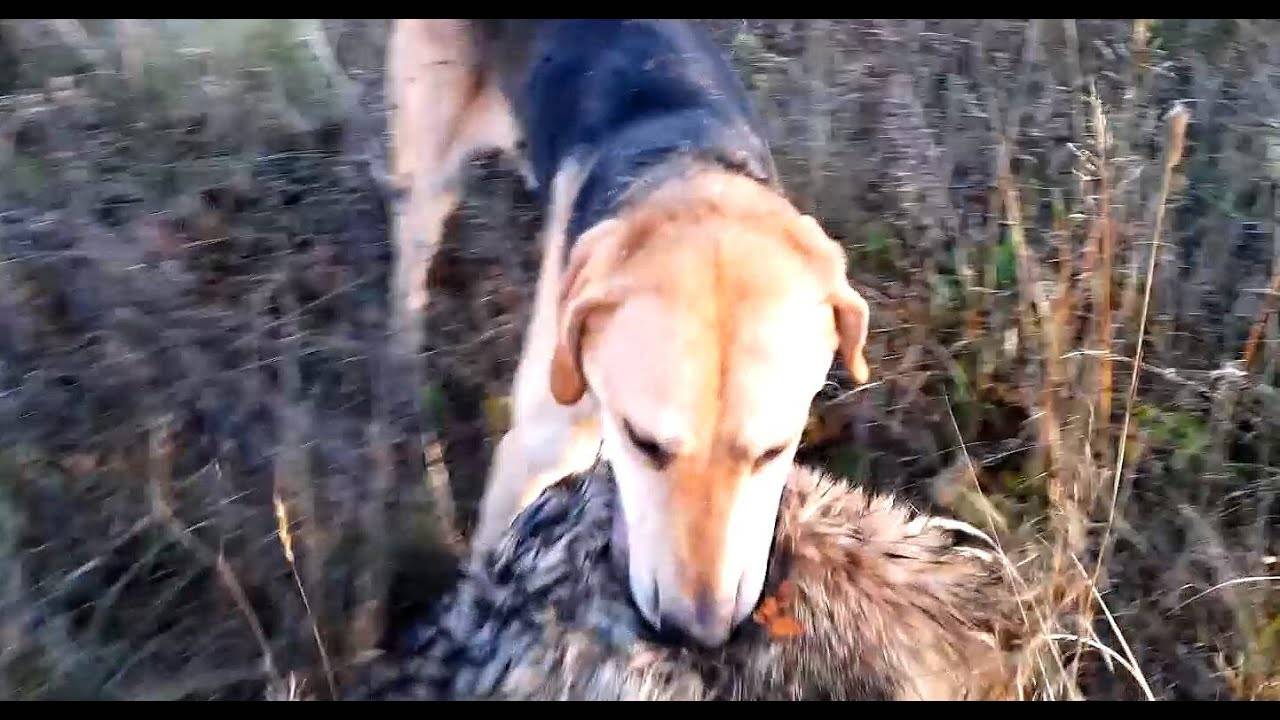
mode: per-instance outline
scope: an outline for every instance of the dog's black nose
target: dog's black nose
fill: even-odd
[[[662,641],[688,645],[692,643],[708,647],[714,647],[724,643],[734,628],[729,616],[731,609],[717,602],[713,594],[708,589],[695,594],[692,603],[675,603],[670,607],[665,607],[665,601],[661,610],[659,626],[657,630]]]
[[[673,645],[688,645],[694,640],[684,629],[678,618],[667,614],[661,618],[658,627],[654,629],[657,640],[662,643]]]
[[[710,625],[716,621],[718,610],[715,599],[710,590],[704,587],[697,595],[695,602],[695,612],[694,617],[698,627],[705,627]]]

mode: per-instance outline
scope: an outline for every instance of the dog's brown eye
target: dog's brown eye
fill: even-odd
[[[754,464],[756,471],[762,467],[780,456],[785,450],[787,446],[783,445],[770,449],[757,458]]]
[[[670,462],[671,454],[655,441],[636,432],[629,422],[623,420],[623,426],[630,442],[656,466],[660,469]]]

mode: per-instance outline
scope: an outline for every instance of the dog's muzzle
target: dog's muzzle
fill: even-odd
[[[656,579],[651,575],[643,578],[631,573],[627,526],[622,508],[618,505],[615,509],[610,546],[610,554],[616,570],[627,580],[632,602],[660,640],[674,644],[686,644],[691,641],[708,648],[718,647],[727,641],[741,622],[748,617],[755,604],[756,597],[745,598],[740,593],[729,602],[722,602],[707,591],[690,598],[681,595],[664,597]]]

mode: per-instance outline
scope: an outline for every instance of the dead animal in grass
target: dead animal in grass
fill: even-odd
[[[1016,635],[1015,606],[1001,574],[1000,560],[974,529],[954,521],[918,514],[890,496],[875,495],[814,471],[796,468],[789,479],[778,522],[768,591],[753,615],[722,648],[711,650],[659,637],[634,608],[616,562],[626,555],[611,547],[615,487],[603,463],[581,477],[550,488],[522,514],[482,567],[474,568],[430,619],[416,628],[403,653],[366,668],[352,699],[840,699],[994,699],[1009,694],[1003,640]]]

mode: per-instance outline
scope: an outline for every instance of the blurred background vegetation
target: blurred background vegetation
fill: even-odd
[[[537,268],[537,209],[505,163],[480,157],[430,276],[425,385],[414,387],[386,356],[387,200],[382,69],[388,20],[0,20],[0,698],[160,698],[322,697],[448,584],[471,521],[492,444],[504,429],[506,401]],[[837,366],[816,402],[801,460],[996,530],[1017,574],[1034,640],[1020,652],[1028,697],[1280,699],[1280,507],[1280,325],[1280,23],[1236,20],[758,21],[706,20],[737,64],[767,119],[789,193],[849,249],[851,278],[872,304],[871,384],[856,389]]]

